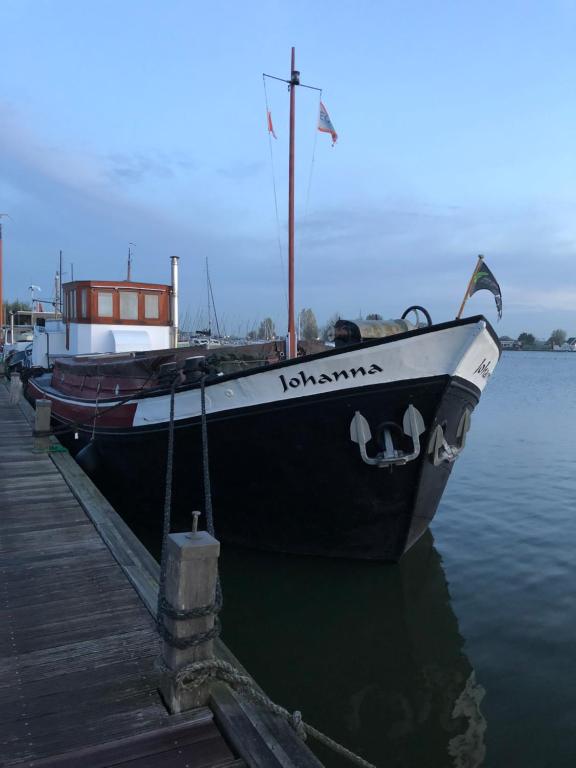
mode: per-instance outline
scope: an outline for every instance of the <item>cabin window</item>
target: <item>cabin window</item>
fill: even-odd
[[[113,317],[113,293],[98,291],[98,315],[101,317]]]
[[[69,294],[70,300],[70,318],[75,319],[77,314],[76,301],[76,290],[71,290]]]
[[[88,289],[84,288],[81,291],[81,318],[86,318],[87,316],[87,290]]]
[[[159,296],[156,294],[145,294],[144,299],[145,305],[144,309],[145,309],[144,315],[145,319],[159,319]]]
[[[138,320],[138,295],[136,292],[128,291],[120,291],[120,319],[127,320]]]

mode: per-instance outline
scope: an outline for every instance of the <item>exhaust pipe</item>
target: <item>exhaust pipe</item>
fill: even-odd
[[[171,256],[171,279],[172,283],[171,302],[171,346],[177,349],[178,345],[178,282],[178,266],[179,256]]]

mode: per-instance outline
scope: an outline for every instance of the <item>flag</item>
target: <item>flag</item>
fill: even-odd
[[[337,142],[338,136],[331,121],[328,113],[325,106],[321,100],[320,103],[320,110],[319,115],[318,130],[322,132],[326,132],[331,134],[332,140],[332,147]]]
[[[488,290],[494,295],[499,319],[502,317],[502,297],[500,287],[494,276],[483,260],[481,260],[473,276],[469,292],[469,296],[480,290]]]
[[[276,139],[278,138],[277,137],[274,130],[272,120],[271,113],[272,112],[268,111],[267,112],[268,132]]]

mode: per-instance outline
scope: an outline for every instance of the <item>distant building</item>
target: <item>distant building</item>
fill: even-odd
[[[508,336],[501,336],[499,339],[501,346],[503,350],[510,349],[514,350],[518,350],[522,349],[522,343]]]
[[[570,337],[561,345],[554,345],[553,347],[554,351],[576,352],[576,337]]]

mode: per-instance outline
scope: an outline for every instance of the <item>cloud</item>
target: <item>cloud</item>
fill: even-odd
[[[146,178],[159,179],[169,179],[182,172],[188,173],[196,169],[197,165],[192,159],[176,154],[167,154],[158,152],[144,153],[140,152],[131,154],[117,153],[109,155],[107,159],[108,169],[108,176],[113,180],[119,180],[123,182],[138,183]]]
[[[66,264],[73,260],[77,277],[122,278],[128,241],[137,242],[134,256],[135,272],[142,280],[168,280],[168,255],[181,255],[183,308],[189,304],[192,314],[205,303],[204,258],[209,258],[213,286],[221,312],[244,320],[272,316],[279,330],[285,326],[285,267],[278,258],[277,232],[269,216],[262,218],[261,194],[234,196],[221,177],[237,180],[258,176],[261,164],[246,162],[219,169],[201,168],[187,155],[156,150],[101,155],[41,141],[11,109],[0,107],[0,208],[13,216],[5,230],[5,271],[8,295],[23,296],[30,282],[51,286],[59,248],[64,249]],[[321,207],[305,218],[297,215],[297,305],[313,307],[320,323],[336,310],[353,318],[361,310],[397,317],[407,305],[421,303],[428,307],[437,321],[454,317],[478,253],[483,253],[503,289],[504,318],[498,331],[514,335],[525,329],[545,337],[556,326],[576,334],[576,284],[571,280],[573,256],[576,244],[575,204],[548,200],[531,206],[483,207],[445,205],[413,197],[397,198],[376,192],[362,204]],[[495,318],[492,295],[480,293],[471,298],[468,309]],[[286,231],[280,232],[284,250]]]
[[[231,180],[242,181],[253,178],[259,175],[265,166],[262,162],[242,162],[238,163],[235,163],[227,167],[219,168],[217,171],[219,175]]]
[[[509,291],[509,305],[517,311],[529,309],[531,311],[574,311],[576,307],[576,286],[572,287],[564,287],[561,289],[537,290],[531,289],[513,289]]]

